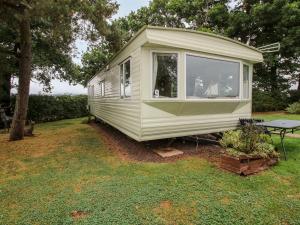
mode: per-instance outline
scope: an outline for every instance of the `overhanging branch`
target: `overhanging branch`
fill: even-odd
[[[22,1],[19,3],[14,3],[10,1],[2,0],[1,0],[0,5],[2,4],[13,9],[18,10],[25,8],[29,9],[33,9],[32,8],[26,1]]]

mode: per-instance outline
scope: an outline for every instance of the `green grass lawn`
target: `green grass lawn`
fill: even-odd
[[[252,224],[300,224],[300,139],[287,138],[286,143],[289,160],[281,162],[271,169],[254,176],[242,177],[220,170],[205,160],[198,157],[192,157],[170,163],[145,163],[131,162],[120,159],[104,145],[99,134],[94,131],[92,127],[81,123],[81,119],[76,119],[37,125],[36,137],[17,142],[7,142],[7,135],[0,134],[0,224],[118,224]],[[88,212],[86,216],[76,219],[71,216],[72,211],[83,211]],[[265,118],[280,118],[284,115],[264,115]],[[279,140],[276,136],[275,143],[279,145]]]

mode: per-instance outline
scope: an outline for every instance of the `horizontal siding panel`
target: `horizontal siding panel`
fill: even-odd
[[[176,133],[186,132],[194,130],[198,130],[217,129],[221,127],[235,127],[238,125],[238,121],[227,121],[225,122],[218,122],[214,123],[212,122],[193,124],[189,124],[178,126],[180,125],[173,126],[169,125],[165,126],[155,127],[153,130],[153,127],[147,127],[149,128],[142,127],[143,135],[153,134],[157,133],[164,134],[178,132]]]
[[[224,114],[216,114],[218,115],[214,115],[188,116],[178,116],[170,117],[152,118],[146,119],[148,118],[142,118],[142,122],[143,126],[159,126],[162,124],[168,124],[172,125],[177,124],[189,124],[198,123],[201,121],[206,122],[210,122],[227,120],[235,120],[237,119],[252,116],[249,114],[232,114],[228,115]]]
[[[95,98],[89,101],[92,108],[91,113],[98,118],[106,122],[124,133],[130,137],[139,140],[140,136],[141,125],[140,120],[140,101],[136,101],[120,99],[113,99],[99,98],[97,99]]]
[[[136,140],[140,140],[140,129],[137,129],[137,127],[123,126],[120,125],[119,121],[114,118],[106,117],[96,116],[96,117],[101,119],[112,126],[116,128],[125,134],[132,138]]]
[[[219,132],[223,132],[229,130],[235,129],[236,128],[235,126],[231,127],[223,127],[222,125],[217,129],[213,129],[209,128],[209,129],[189,130],[185,132],[179,131],[181,132],[172,132],[174,133],[169,132],[164,134],[160,133],[153,133],[152,135],[148,134],[148,135],[143,134],[140,140],[143,141],[153,140],[160,139],[170,138],[177,137],[181,137],[195,135],[206,134]]]
[[[95,109],[95,115],[110,117],[112,118],[117,117],[116,120],[119,120],[123,122],[121,123],[128,123],[128,126],[132,125],[137,126],[139,126],[140,122],[140,121],[137,117],[133,117],[132,114],[130,116],[129,114],[127,115],[124,113],[123,112],[121,116],[120,113],[107,110],[100,110],[96,108]]]
[[[139,136],[140,130],[137,123],[132,123],[125,119],[120,117],[121,118],[115,119],[117,118],[112,118],[109,114],[105,114],[97,115],[98,114],[94,115],[98,118],[108,122],[110,124],[118,129],[122,128],[123,129],[127,130],[127,131],[136,135],[137,136]],[[123,124],[127,123],[126,124],[126,125]]]

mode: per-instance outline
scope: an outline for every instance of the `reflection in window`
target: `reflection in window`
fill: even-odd
[[[243,98],[245,99],[249,99],[249,66],[247,65],[243,65]]]
[[[165,53],[154,53],[153,56],[153,88],[152,93],[153,91],[153,97],[158,98],[176,98],[177,96],[177,54]]]
[[[239,70],[240,66],[239,63],[221,60],[207,58],[189,55],[187,55],[186,62],[186,94],[187,98],[237,98],[239,95]]]
[[[103,97],[105,96],[105,82],[103,79],[102,82],[101,80],[99,84],[100,86],[100,96]]]
[[[123,71],[124,66],[122,63],[120,66],[120,95],[122,99],[124,96],[124,88],[123,79],[123,75],[124,69]]]
[[[90,93],[91,97],[94,97],[94,85],[90,86],[91,88],[91,95]]]
[[[131,86],[130,71],[130,62],[129,60],[125,63],[124,68],[124,87],[125,87],[124,89],[125,97],[130,97],[131,95]]]
[[[130,64],[130,60],[127,60],[127,61],[121,64],[120,65],[120,94],[121,98],[126,97],[130,97],[131,95],[131,79]]]

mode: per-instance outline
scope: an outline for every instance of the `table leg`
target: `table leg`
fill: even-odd
[[[282,129],[280,132],[280,136],[282,149],[284,153],[285,160],[287,160],[286,152],[284,144],[284,140],[286,132],[286,129]]]

